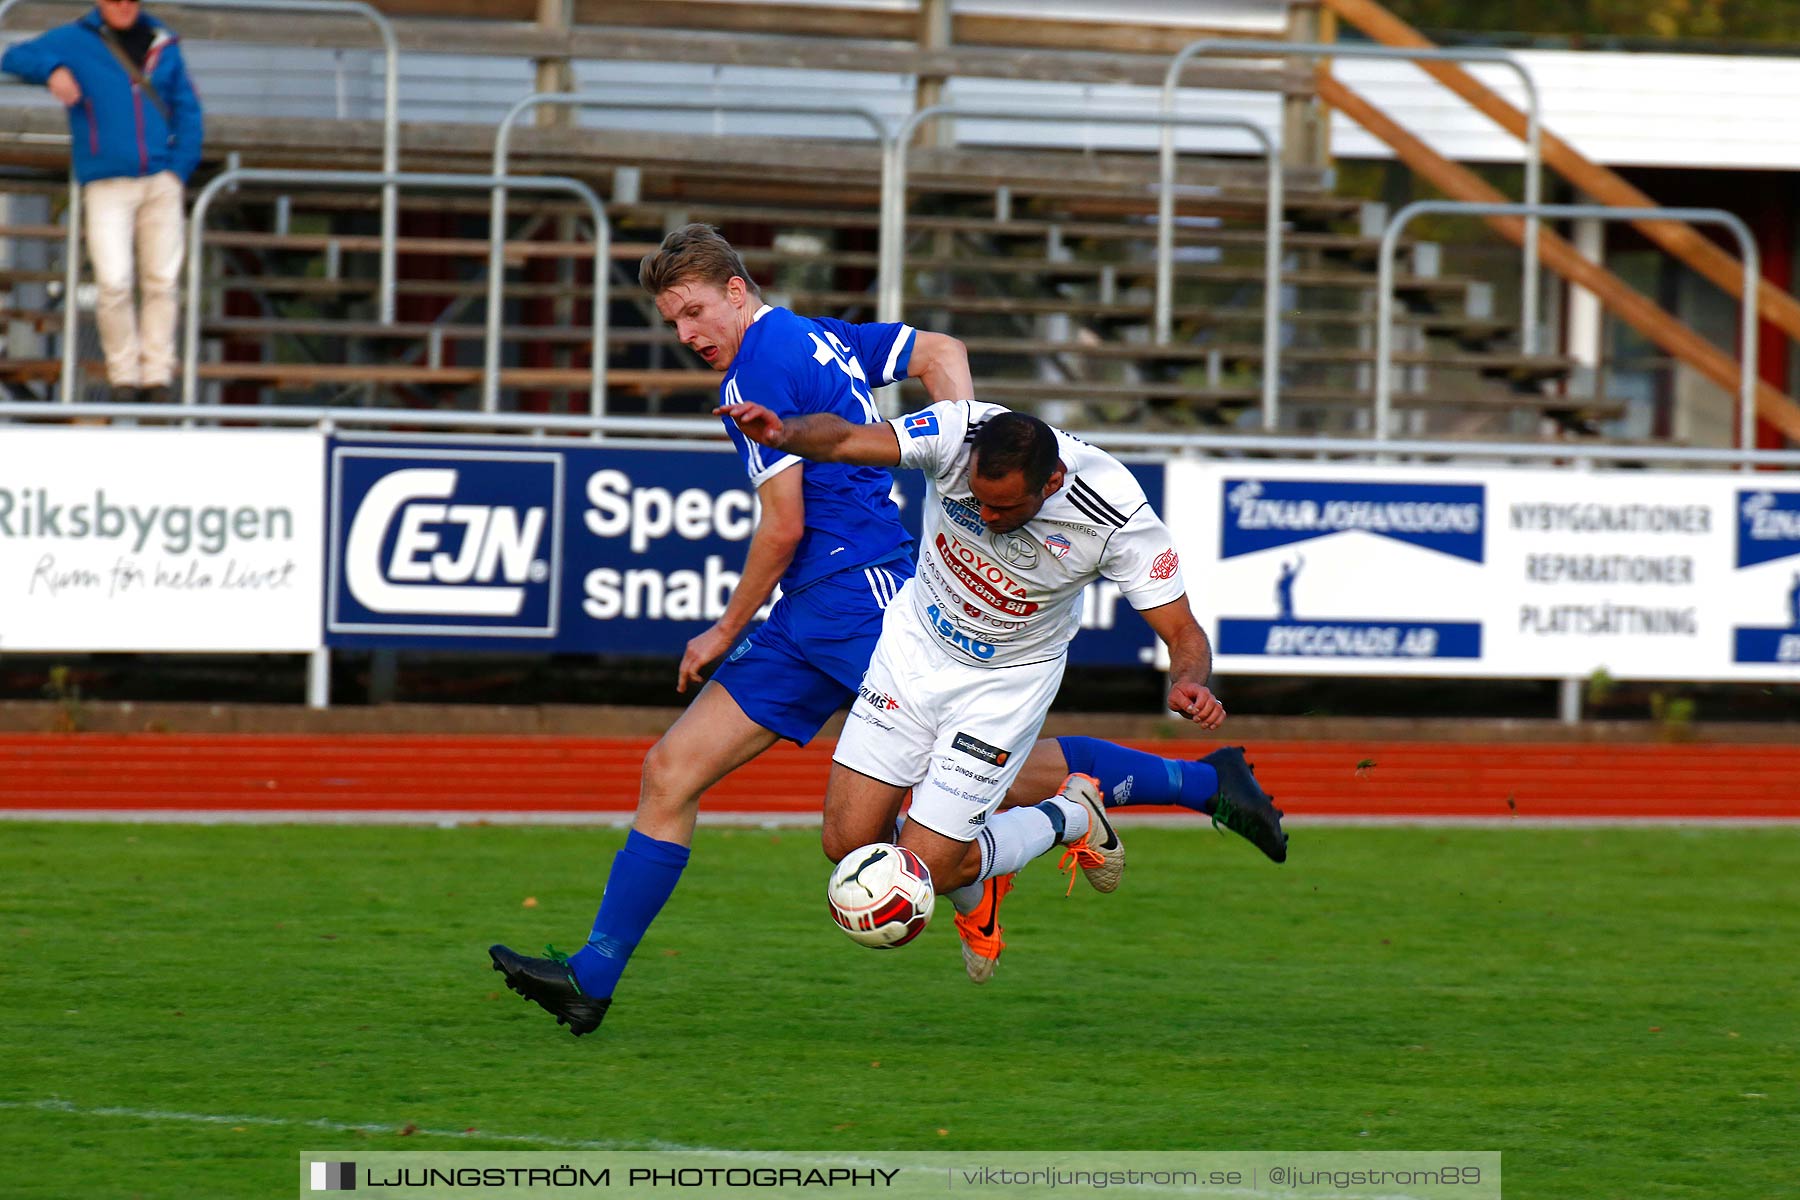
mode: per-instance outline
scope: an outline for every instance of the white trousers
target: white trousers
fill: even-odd
[[[919,580],[909,580],[887,608],[880,637],[835,750],[834,760],[864,775],[914,791],[907,819],[954,840],[967,842],[979,836],[1022,769],[1059,688],[1067,658],[999,667],[970,666],[950,656],[914,606]]]
[[[109,382],[113,387],[147,387],[171,384],[174,375],[178,277],[184,256],[183,183],[172,171],[146,177],[105,179],[83,186],[86,243],[98,290],[96,316]],[[134,302],[134,281],[142,296],[141,309]]]

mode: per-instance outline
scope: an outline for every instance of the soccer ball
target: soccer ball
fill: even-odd
[[[874,949],[897,948],[914,939],[926,927],[934,910],[935,894],[929,871],[913,851],[888,843],[874,843],[859,848],[846,855],[832,872],[828,886],[828,902],[831,916],[853,941]]]

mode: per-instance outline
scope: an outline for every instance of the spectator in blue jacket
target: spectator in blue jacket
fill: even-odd
[[[83,190],[87,250],[98,287],[97,321],[114,399],[168,401],[175,367],[176,289],[183,256],[183,187],[200,159],[203,130],[201,107],[185,68],[178,39],[166,25],[142,11],[141,0],[97,0],[96,8],[75,21],[5,50],[0,69],[47,88],[68,109],[74,173]],[[133,303],[134,277],[142,296],[141,315]]]

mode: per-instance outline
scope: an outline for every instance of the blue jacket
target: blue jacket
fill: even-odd
[[[44,84],[57,67],[69,67],[82,91],[82,100],[68,109],[75,177],[83,183],[118,177],[142,177],[173,170],[185,183],[200,160],[203,129],[201,106],[187,74],[177,36],[163,24],[144,14],[156,31],[143,71],[169,110],[168,121],[141,91],[102,40],[103,21],[96,9],[73,22],[51,29],[35,39],[11,45],[0,59],[0,69],[34,84]]]

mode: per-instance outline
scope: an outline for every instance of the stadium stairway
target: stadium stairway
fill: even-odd
[[[638,770],[651,737],[338,735],[0,734],[0,814],[77,815],[113,811],[146,815],[247,813],[347,820],[374,814],[460,814],[466,819],[623,819],[635,806]],[[1260,776],[1291,816],[1369,819],[1800,819],[1800,746],[1790,744],[1574,743],[1456,743],[1392,740],[1265,741],[1250,748]],[[802,816],[817,813],[830,765],[830,744],[777,747],[711,790],[702,807],[707,813]],[[1136,742],[1152,753],[1168,753],[1175,743]]]
[[[1173,344],[1152,340],[1154,164],[1145,156],[988,148],[915,153],[903,315],[970,342],[979,392],[1077,427],[1114,423],[1176,429],[1239,426],[1260,403],[1264,193],[1260,167],[1223,158],[1182,163]],[[463,403],[473,398],[480,339],[466,336],[485,298],[485,198],[402,196],[398,327],[375,323],[374,195],[246,190],[220,196],[210,223],[203,377],[228,401]],[[762,141],[723,150],[713,136],[662,136],[651,156],[639,132],[520,130],[517,169],[576,172],[613,198],[612,386],[621,412],[705,412],[714,396],[706,376],[627,387],[622,372],[694,364],[657,332],[658,322],[629,280],[635,261],[673,225],[690,218],[720,222],[779,304],[856,319],[873,318],[877,176],[872,149]],[[1574,365],[1565,355],[1520,356],[1510,315],[1496,313],[1484,280],[1440,272],[1436,248],[1408,239],[1397,285],[1395,406],[1408,433],[1530,436],[1551,426],[1585,434],[1624,409],[1604,396],[1571,403],[1558,384]],[[1290,168],[1285,186],[1282,402],[1288,429],[1355,431],[1366,425],[1373,375],[1374,251],[1383,214],[1358,199],[1331,194],[1318,169]],[[574,234],[572,207],[519,196],[512,205],[506,316],[509,365],[540,373],[502,378],[522,411],[563,411],[586,389],[589,246]],[[46,398],[59,371],[60,315],[14,299],[0,315],[20,339],[0,363],[0,386]],[[0,227],[0,239],[33,244],[34,267],[0,267],[0,293],[37,296],[61,278],[59,227],[42,221]],[[460,148],[461,158],[426,165],[476,168],[488,142],[465,127],[407,126],[408,137]],[[6,189],[53,204],[63,184],[43,171]],[[375,148],[354,138],[333,152],[362,167]],[[617,199],[619,173],[632,172],[631,199]],[[231,147],[229,118],[220,120],[221,148]]]

